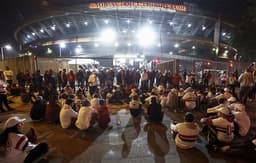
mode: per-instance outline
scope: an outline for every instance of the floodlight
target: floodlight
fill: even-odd
[[[61,48],[65,48],[66,46],[67,45],[63,42],[59,44],[60,49]]]
[[[81,53],[82,50],[81,45],[79,45],[75,48],[75,52],[78,54]]]
[[[6,50],[11,50],[12,48],[12,46],[8,44],[4,46]]]
[[[178,48],[179,46],[179,44],[177,43],[173,45],[175,46],[173,47]]]
[[[54,25],[50,27],[52,28],[51,29],[54,31],[56,30],[56,26]]]
[[[66,26],[68,28],[70,28],[70,23],[67,23]]]
[[[120,45],[117,43],[115,43],[114,46],[117,47]]]
[[[108,24],[109,22],[108,18],[107,20],[106,18],[104,21],[105,24]]]
[[[109,28],[108,29],[104,29],[101,33],[100,37],[100,41],[108,43],[110,43],[116,40],[116,33],[113,29]]]
[[[150,27],[146,27],[148,26],[142,28],[138,31],[137,36],[139,45],[143,46],[147,46],[151,45],[155,42],[156,36],[156,34],[154,30]]]

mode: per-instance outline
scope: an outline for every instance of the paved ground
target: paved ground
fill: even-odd
[[[243,163],[256,162],[256,152],[252,151],[239,150],[225,154],[222,153],[208,152],[204,145],[205,145],[204,139],[202,139],[195,149],[187,150],[181,150],[176,148],[174,141],[170,133],[169,125],[172,120],[182,121],[184,113],[178,113],[170,112],[165,115],[163,124],[159,125],[153,124],[147,124],[143,118],[142,122],[139,128],[134,128],[128,111],[122,108],[126,106],[116,106],[111,109],[112,113],[111,117],[112,129],[103,131],[97,128],[84,132],[80,132],[75,129],[64,130],[57,124],[50,124],[43,122],[32,122],[28,115],[30,104],[23,105],[18,99],[14,99],[17,101],[15,105],[16,110],[8,113],[0,113],[0,121],[4,122],[9,116],[14,115],[27,118],[25,125],[25,130],[31,127],[35,128],[42,142],[43,141],[47,141],[51,147],[57,149],[48,156],[49,163],[65,163],[69,162],[74,163],[84,162],[89,163],[96,163],[100,162],[107,163],[154,163],[175,162],[188,163],[216,163],[214,162],[223,163]],[[248,109],[254,128],[256,124],[256,104],[250,104]],[[195,112],[195,114],[198,119],[202,116],[202,112]],[[117,125],[116,122],[119,118],[121,121],[121,125]],[[4,162],[3,158],[0,158],[0,162]]]

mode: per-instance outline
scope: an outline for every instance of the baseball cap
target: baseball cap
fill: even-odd
[[[5,123],[4,127],[6,128],[10,128],[15,126],[16,125],[21,122],[23,122],[27,119],[24,118],[22,119],[16,116],[8,118],[6,122]]]
[[[225,115],[229,115],[230,114],[230,110],[226,107],[219,107],[221,108],[217,109],[217,111],[223,113]]]

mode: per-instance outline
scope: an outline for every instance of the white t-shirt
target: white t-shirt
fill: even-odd
[[[90,124],[92,117],[93,114],[97,114],[97,112],[94,108],[90,107],[86,107],[84,106],[80,108],[76,122],[76,127],[80,129],[80,130],[84,130],[90,127]]]
[[[72,118],[77,118],[77,112],[76,112],[71,108],[72,107],[66,104],[65,103],[60,112],[60,120],[61,126],[62,128],[66,128],[70,127]]]
[[[184,123],[179,123],[176,125],[171,127],[174,132],[177,132],[177,134],[175,138],[175,142],[178,147],[184,149],[189,149],[194,147],[197,142],[198,136],[199,136],[200,128],[198,124],[193,122],[182,122]]]
[[[230,122],[226,119],[222,117],[218,117],[220,118],[213,119],[212,122],[213,126],[216,127],[217,133],[217,139],[220,141],[228,143],[232,141],[234,137],[234,126],[233,122]]]
[[[249,117],[245,111],[232,111],[232,113],[235,117],[235,120],[239,127],[239,134],[242,136],[246,136],[250,128],[251,122],[250,123],[250,119]]]
[[[23,134],[19,134],[11,133],[8,136],[8,140],[6,150],[6,154],[4,158],[3,162],[8,163],[23,163],[29,152],[36,147],[36,145],[29,142],[27,137]],[[29,144],[25,147],[26,143]],[[23,150],[24,147],[25,149]],[[1,158],[0,160],[1,162]]]

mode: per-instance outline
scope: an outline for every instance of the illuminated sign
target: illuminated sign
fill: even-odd
[[[185,12],[187,11],[187,7],[183,5],[179,5],[163,3],[147,2],[99,2],[95,3],[90,3],[89,5],[89,9],[107,10],[124,9],[128,9],[147,10],[152,10],[163,11],[174,12],[178,11],[181,12]]]

